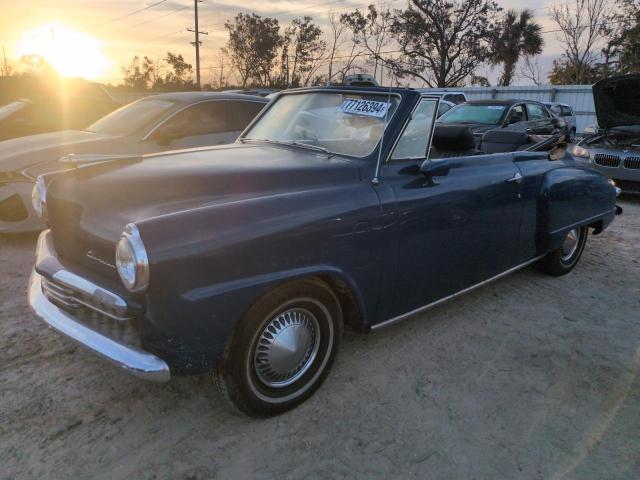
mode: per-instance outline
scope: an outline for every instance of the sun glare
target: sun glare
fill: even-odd
[[[102,54],[99,41],[95,39],[57,23],[49,23],[26,33],[16,48],[18,56],[29,55],[38,55],[44,58],[63,77],[83,77],[89,79],[95,79],[103,75],[109,63],[106,57]]]

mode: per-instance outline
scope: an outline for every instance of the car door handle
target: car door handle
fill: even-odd
[[[519,184],[523,181],[522,180],[523,176],[519,173],[521,172],[517,172],[513,175],[514,176],[506,181],[509,182],[515,182]]]

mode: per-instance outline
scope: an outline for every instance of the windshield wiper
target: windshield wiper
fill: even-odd
[[[305,148],[307,148],[311,150],[320,151],[324,153],[329,154],[329,150],[324,147],[316,145],[309,144],[295,140],[289,143],[292,145],[299,146]]]
[[[262,142],[272,144],[279,145],[292,146],[296,146],[322,152],[328,154],[332,153],[325,148],[320,146],[308,144],[297,140],[289,141],[289,142],[266,139],[243,138],[239,139],[240,143]]]

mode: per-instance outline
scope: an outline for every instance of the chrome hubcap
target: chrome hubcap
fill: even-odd
[[[257,344],[254,356],[254,364],[257,377],[265,385],[272,388],[280,388],[285,387],[293,383],[305,374],[313,363],[319,349],[320,341],[320,330],[318,320],[310,311],[302,308],[295,308],[284,311],[270,320],[260,335]]]
[[[569,260],[575,253],[578,247],[579,239],[579,233],[578,229],[573,229],[566,236],[562,246],[562,260],[565,261]]]

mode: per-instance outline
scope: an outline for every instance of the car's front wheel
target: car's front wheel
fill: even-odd
[[[545,273],[556,276],[564,275],[572,270],[578,262],[581,256],[585,246],[588,234],[588,227],[585,226],[581,227],[576,227],[567,233],[560,248],[550,252],[537,263],[539,269]]]
[[[338,300],[328,286],[316,280],[302,280],[287,284],[267,294],[254,304],[236,327],[215,378],[219,389],[228,400],[243,413],[255,416],[266,416],[281,413],[294,407],[308,398],[320,385],[327,375],[336,353],[343,328],[342,314]]]

